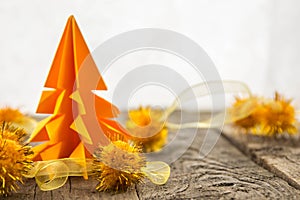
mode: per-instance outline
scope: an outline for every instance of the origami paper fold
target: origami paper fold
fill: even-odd
[[[48,90],[43,91],[37,110],[37,113],[53,114],[40,122],[30,138],[30,142],[46,142],[33,148],[35,155],[33,160],[47,160],[63,158],[90,158],[95,148],[99,145],[105,145],[109,142],[107,138],[115,137],[115,135],[127,135],[129,134],[116,122],[109,118],[115,118],[119,114],[119,110],[113,105],[100,97],[95,95],[91,90],[106,90],[107,88],[92,57],[76,22],[74,16],[69,17],[69,18],[45,84],[45,86]]]

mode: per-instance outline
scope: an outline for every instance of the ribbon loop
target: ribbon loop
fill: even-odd
[[[253,95],[247,85],[241,82],[237,81],[210,81],[203,83],[197,84],[189,88],[188,88],[178,95],[178,96],[174,101],[171,106],[167,108],[161,120],[165,121],[171,113],[175,111],[179,105],[179,103],[187,102],[194,98],[198,98],[215,94],[225,93],[226,94],[244,94],[250,97]],[[196,122],[192,122],[180,124],[176,124],[168,122],[165,124],[168,128],[176,130],[186,128],[215,128],[222,127],[225,123],[229,123],[233,121],[233,113],[224,111],[218,114],[214,115],[210,119]],[[245,117],[240,114],[235,114],[234,119]],[[213,88],[211,92],[209,88]]]
[[[166,183],[169,178],[170,174],[170,169],[169,165],[164,162],[159,161],[156,161],[152,162],[148,162],[146,163],[146,167],[142,169],[148,179],[153,183],[158,185],[162,185]]]
[[[42,166],[38,171],[35,177],[37,183],[39,187],[42,191],[47,191],[51,190],[56,189],[63,186],[66,182],[68,179],[69,173],[69,169],[67,165],[62,161],[54,161],[52,162],[46,163],[46,165]]]
[[[26,174],[24,176],[28,178],[35,178],[37,184],[42,191],[47,191],[56,189],[62,187],[67,181],[69,176],[80,176],[87,177],[87,175],[91,175],[93,172],[92,159],[85,159],[67,158],[62,159],[53,160],[45,161],[38,161],[34,163],[34,167]]]

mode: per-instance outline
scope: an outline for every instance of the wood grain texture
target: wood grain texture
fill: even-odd
[[[268,171],[259,166],[246,157],[237,149],[222,137],[218,141],[213,150],[204,158],[199,158],[199,148],[202,144],[205,135],[203,131],[199,131],[197,136],[192,144],[182,157],[172,164],[172,174],[167,184],[163,186],[157,186],[147,183],[147,187],[140,185],[138,187],[138,196],[142,199],[230,199],[300,199],[300,191],[290,185],[285,181]],[[189,130],[184,130],[185,134],[189,134]],[[216,132],[209,134],[218,134]]]
[[[100,193],[95,191],[96,180],[90,179],[86,182],[83,178],[77,177],[71,177],[65,186],[56,190],[47,192],[40,191],[33,179],[27,181],[25,187],[5,199],[56,199],[150,199],[247,199],[300,199],[300,191],[281,178],[277,174],[269,171],[258,165],[242,153],[234,146],[224,138],[220,134],[216,129],[209,132],[205,130],[186,129],[178,132],[174,132],[170,133],[169,144],[162,152],[147,156],[152,160],[158,160],[173,161],[171,164],[171,176],[168,182],[162,186],[157,186],[146,180],[144,184],[140,184],[125,193],[118,194]],[[170,120],[177,123],[181,117],[180,113],[175,113]],[[194,119],[193,115],[189,113],[183,117],[183,121],[190,121]],[[215,148],[209,151],[212,146]],[[196,134],[194,139],[193,134]]]
[[[95,188],[97,181],[92,179],[86,180],[80,177],[70,177],[67,183],[62,187],[58,189],[51,191],[41,191],[35,183],[34,179],[31,179],[26,182],[25,186],[23,186],[21,190],[5,198],[6,199],[43,200],[57,200],[76,199],[80,200],[93,199],[107,199],[111,200],[122,199],[130,199],[134,200],[138,198],[135,188],[133,188],[125,193],[111,194],[113,193],[100,193],[95,190]]]
[[[236,146],[247,155],[249,156],[257,163],[270,171],[288,182],[291,185],[300,190],[300,142],[299,137],[292,137],[288,138],[284,137],[280,138],[267,138],[250,135],[243,134],[238,131],[234,128],[230,126],[224,127],[224,135],[230,142]]]

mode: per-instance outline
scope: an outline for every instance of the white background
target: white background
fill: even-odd
[[[34,113],[49,69],[68,17],[73,14],[77,21],[91,51],[106,40],[120,33],[139,28],[158,28],[169,29],[183,34],[198,43],[208,54],[216,65],[222,79],[240,80],[246,82],[255,94],[271,96],[275,90],[294,98],[294,102],[299,105],[300,95],[300,38],[300,1],[296,0],[166,0],[117,0],[63,1],[59,0],[35,1],[31,0],[19,1],[1,1],[0,6],[0,67],[1,71],[0,76],[0,106],[8,105],[18,107],[28,112]],[[151,98],[159,100],[155,103],[165,105],[171,101],[167,97],[162,99],[162,93],[152,87]],[[116,77],[112,74],[103,75],[109,89],[113,89]],[[140,103],[150,98],[142,95]]]

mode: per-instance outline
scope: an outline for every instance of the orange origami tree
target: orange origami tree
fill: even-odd
[[[108,138],[112,139],[119,135],[123,135],[127,139],[127,133],[118,123],[110,119],[116,116],[119,112],[117,108],[110,103],[95,95],[91,90],[106,90],[105,84],[91,56],[88,48],[73,16],[71,16],[68,21],[58,48],[45,84],[45,88],[53,88],[43,91],[37,110],[37,113],[41,113],[54,114],[41,121],[32,135],[30,142],[45,142],[35,147],[34,148],[35,155],[33,160],[50,160],[64,158],[90,158],[95,148],[99,145],[105,145],[109,142]]]

